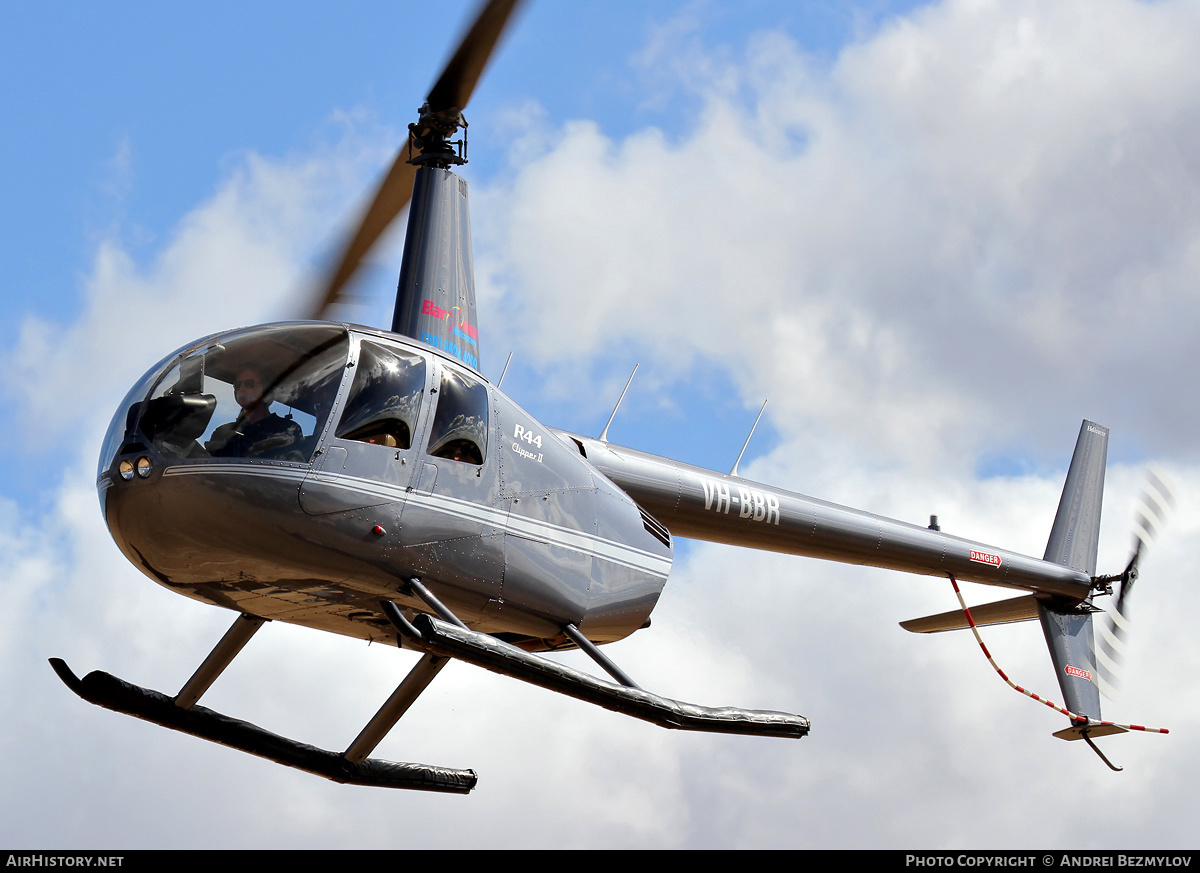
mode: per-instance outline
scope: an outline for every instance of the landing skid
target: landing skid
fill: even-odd
[[[85,701],[151,722],[341,783],[360,785],[468,794],[477,782],[475,771],[443,768],[420,764],[391,762],[378,759],[366,759],[354,764],[341,755],[274,734],[254,725],[199,706],[183,709],[171,698],[159,692],[134,685],[102,671],[91,672],[80,681],[63,660],[49,659],[52,667],[67,686]]]
[[[666,698],[643,690],[572,624],[564,625],[563,632],[617,681],[609,682],[523,650],[488,635],[472,631],[415,578],[408,581],[407,592],[422,599],[441,619],[421,613],[411,623],[391,600],[380,604],[399,633],[402,645],[425,653],[344,752],[338,753],[303,744],[195,704],[266,620],[241,614],[175,698],[127,682],[102,671],[93,671],[80,680],[61,659],[50,659],[51,666],[67,686],[85,701],[341,783],[466,794],[476,786],[476,772],[411,763],[396,763],[368,757],[452,657],[667,728],[748,735],[799,738],[810,732],[808,719],[784,712],[746,710],[733,707],[709,708]]]
[[[404,645],[437,656],[456,658],[523,681],[667,728],[748,735],[799,738],[809,734],[809,721],[801,716],[781,712],[745,710],[733,707],[710,708],[665,698],[638,688],[605,657],[602,666],[616,670],[622,684],[617,685],[525,651],[488,635],[475,632],[456,622],[441,621],[427,614],[419,614],[411,624],[392,602],[382,601],[383,609],[402,636]],[[417,584],[415,591],[439,613],[445,609]],[[589,642],[583,650],[594,657],[600,654]],[[573,626],[569,626],[569,635],[583,637]]]
[[[423,657],[345,752],[335,753],[274,734],[255,725],[194,705],[266,621],[241,613],[175,698],[132,684],[99,670],[79,680],[62,659],[50,659],[50,664],[67,686],[85,701],[341,783],[466,794],[476,786],[477,776],[474,771],[371,759],[367,757],[445,664],[445,659]]]

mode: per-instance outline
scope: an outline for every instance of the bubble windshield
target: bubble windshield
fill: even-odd
[[[168,370],[146,400],[137,399],[124,414],[127,422],[137,420],[136,434],[126,431],[126,442],[133,438],[154,445],[164,456],[188,459],[227,458],[256,458],[307,463],[311,458],[335,400],[348,355],[348,336],[343,328],[326,325],[282,325],[217,336],[177,362]]]

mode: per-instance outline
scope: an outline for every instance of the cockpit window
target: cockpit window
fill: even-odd
[[[403,449],[411,448],[424,390],[426,374],[425,358],[363,340],[352,387],[336,433],[337,437]]]
[[[336,396],[349,348],[345,330],[329,326],[291,326],[260,329],[222,337],[178,363],[166,374],[140,410],[139,430],[164,454],[185,458],[258,458],[302,462],[309,462]]]
[[[486,387],[481,383],[448,369],[443,370],[436,411],[430,433],[428,455],[482,466],[486,455],[488,416],[488,396]]]
[[[152,387],[169,362],[177,357],[181,353],[177,351],[165,357],[146,373],[128,392],[113,417],[106,435],[99,460],[97,478],[109,469],[115,457],[125,446],[127,450],[144,450],[145,446],[140,442],[135,429],[143,398]]]

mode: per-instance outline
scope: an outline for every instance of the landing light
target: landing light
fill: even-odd
[[[146,478],[150,475],[152,468],[151,460],[145,456],[137,458],[136,467],[137,474],[142,478]],[[122,465],[126,464],[123,460]]]
[[[128,481],[132,479],[134,474],[134,466],[132,462],[127,459],[123,459],[119,464],[118,470],[120,475],[123,480]]]

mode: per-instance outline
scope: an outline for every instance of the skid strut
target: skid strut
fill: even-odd
[[[410,672],[350,746],[344,753],[345,759],[353,763],[362,762],[382,740],[447,663],[449,659],[426,654]]]
[[[567,636],[584,652],[623,686],[641,690],[639,686],[577,629],[574,624],[569,623],[562,627]]]
[[[208,689],[263,624],[267,620],[246,614],[241,614],[234,622],[221,640],[184,686],[174,700],[175,704],[184,709],[190,709]]]
[[[80,680],[61,659],[50,659],[51,666],[68,687],[85,701],[341,783],[465,794],[474,789],[477,779],[475,771],[387,761],[367,757],[447,662],[444,657],[429,655],[423,657],[346,751],[340,754],[304,744],[195,704],[261,626],[265,620],[241,614],[175,698],[127,682],[102,671],[93,671]]]

